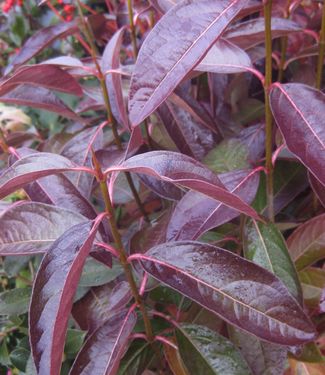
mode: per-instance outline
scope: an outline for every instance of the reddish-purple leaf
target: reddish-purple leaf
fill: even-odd
[[[122,28],[116,32],[107,45],[103,53],[101,63],[101,67],[104,74],[106,74],[106,83],[109,93],[110,93],[109,98],[113,115],[120,124],[124,126],[125,129],[129,129],[128,118],[126,112],[125,104],[123,96],[122,87],[121,75],[114,73],[105,73],[108,71],[114,69],[119,69],[120,65],[120,60],[119,56],[125,30],[125,28]]]
[[[224,38],[243,49],[247,49],[255,46],[259,44],[264,43],[265,39],[265,29],[264,18],[260,17],[261,18],[252,19],[248,21],[236,24],[228,29],[224,34]],[[289,33],[301,31],[301,27],[296,23],[288,19],[272,17],[272,38],[276,38],[288,35]]]
[[[167,229],[167,240],[194,240],[198,238],[207,231],[223,224],[231,220],[239,215],[238,211],[230,208],[221,203],[209,198],[202,194],[190,191],[181,199],[175,208]],[[221,181],[229,191],[239,196],[244,201],[249,204],[253,201],[258,187],[259,178],[259,174],[248,170],[241,170],[239,171],[234,171],[219,175]]]
[[[129,337],[132,332],[137,320],[136,315],[132,309],[127,312],[120,312],[114,315],[109,319],[90,336],[83,346],[76,359],[69,374],[72,375],[114,375],[117,373],[120,360],[127,348],[128,341]]]
[[[165,14],[167,12],[174,6],[181,1],[179,0],[150,0],[150,2],[161,14]]]
[[[119,166],[108,168],[105,173],[117,171],[129,171],[139,173],[147,174],[156,178],[200,192],[254,218],[260,219],[257,213],[252,208],[236,195],[228,191],[221,182],[217,175],[200,163],[190,157],[175,152],[161,151],[154,151],[143,154],[137,155],[127,160]]]
[[[62,156],[49,153],[36,153],[31,155],[24,157],[17,161],[0,175],[0,198],[4,197],[27,184],[32,182],[42,177],[45,177],[51,175],[74,170],[78,171],[79,169],[73,162]]]
[[[118,311],[125,308],[132,297],[131,291],[128,283],[124,281],[120,282],[113,281],[102,286],[92,288],[84,297],[74,304],[72,311],[73,316],[82,330],[88,331],[88,333],[92,333],[98,328],[111,316]]]
[[[324,208],[325,206],[325,186],[322,184],[320,182],[314,175],[309,172],[308,173],[308,178],[313,191],[317,196]]]
[[[53,65],[33,65],[22,67],[15,72],[10,78],[0,81],[0,97],[11,91],[17,86],[23,84],[27,84],[38,87],[41,86],[50,89],[78,96],[82,96],[83,92],[81,87],[77,81],[70,74],[58,67]]]
[[[183,0],[162,17],[145,40],[140,51],[133,76],[131,82],[129,107],[131,124],[135,126],[139,124],[157,108],[172,92],[181,81],[202,59],[212,44],[216,42],[224,30],[246,4],[248,0],[223,0],[218,2],[211,0]]]
[[[247,53],[243,50],[232,43],[226,40],[221,38],[215,43],[203,59],[198,66],[196,66],[195,70],[201,72],[207,72],[224,74],[235,73],[246,71],[251,71],[253,67],[251,60]]]
[[[163,181],[149,175],[141,174],[139,174],[139,176],[144,185],[145,185],[151,190],[159,196],[165,199],[171,200],[173,201],[177,201],[182,198],[183,194],[184,194],[182,190],[177,186],[169,182]]]
[[[305,268],[321,259],[325,258],[325,254],[324,250],[325,246],[325,214],[322,214],[311,219],[298,227],[290,236],[287,241],[287,243],[291,256],[295,263],[297,269],[300,270]]]
[[[14,205],[4,211],[0,217],[0,252],[1,256],[12,255],[26,255],[46,252],[53,242],[58,238],[68,229],[74,225],[87,221],[86,217],[66,209],[45,204],[25,202],[26,203]]]
[[[23,84],[13,89],[13,90],[8,93],[4,95],[0,96],[0,102],[8,103],[11,104],[22,105],[45,110],[56,113],[64,117],[72,119],[81,122],[86,122],[74,112],[61,100],[53,93],[47,89],[40,87],[35,87],[27,84]]]
[[[220,316],[229,323],[268,341],[285,345],[295,345],[310,341],[315,338],[315,329],[310,321],[294,298],[290,295],[283,283],[269,271],[226,250],[202,243],[187,241],[183,242],[170,242],[153,248],[143,255],[139,253],[131,257],[140,261],[145,270],[155,278],[188,297]]]
[[[238,133],[237,137],[241,143],[245,144],[249,152],[249,161],[254,164],[258,162],[264,154],[265,142],[265,128],[264,124],[258,124],[256,125],[250,126],[244,129]]]
[[[36,367],[39,374],[46,375],[60,375],[60,370],[68,321],[73,302],[73,298],[76,291],[84,263],[89,253],[96,234],[99,221],[94,222],[87,222],[75,225],[64,233],[58,240],[57,239],[44,257],[38,271],[34,284],[30,308],[29,320],[31,348]]]
[[[78,30],[78,25],[77,20],[70,22],[65,22],[61,23],[41,29],[37,32],[32,35],[26,42],[20,50],[18,54],[14,59],[11,65],[15,67],[23,64],[29,60],[45,48],[51,43],[58,38],[62,38],[71,34]]]
[[[325,186],[325,112],[322,110],[325,106],[325,96],[322,92],[302,84],[286,84],[282,85],[277,83],[273,85],[270,94],[270,98],[273,115],[290,151],[295,154],[317,179]]]
[[[97,151],[102,148],[103,144],[103,133],[101,127],[92,127],[94,128],[87,129],[81,132],[75,136],[65,144],[61,152],[61,155],[65,156],[65,157],[78,165],[87,167],[91,167],[92,163],[91,158],[91,150]],[[87,198],[89,197],[91,192],[93,180],[93,176],[83,173],[85,172],[80,172],[70,177],[72,181],[76,186],[83,194]]]

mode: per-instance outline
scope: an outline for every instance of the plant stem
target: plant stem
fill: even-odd
[[[316,81],[316,88],[320,90],[321,89],[322,81],[323,66],[325,51],[325,4],[323,4],[322,18],[322,22],[320,34],[319,45],[319,51],[317,68]]]
[[[83,28],[84,34],[90,47],[91,51],[92,58],[97,70],[104,101],[106,112],[107,112],[108,122],[112,124],[112,129],[115,142],[119,150],[123,150],[122,142],[121,141],[117,130],[118,126],[117,122],[112,113],[111,107],[109,99],[109,95],[106,83],[105,75],[103,74],[100,66],[97,59],[97,48],[94,42],[94,37],[91,29],[83,16],[83,12],[79,0],[77,0],[77,5],[79,14]],[[132,177],[129,172],[125,172],[125,174],[128,184],[139,209],[143,216],[146,222],[150,223],[150,221],[139,196],[133,181]]]
[[[272,0],[268,0],[264,5],[265,34],[266,59],[265,60],[265,82],[264,86],[265,98],[265,111],[266,133],[266,141],[265,145],[266,151],[266,168],[267,172],[266,179],[266,190],[268,206],[268,215],[270,221],[274,221],[274,214],[273,191],[273,167],[272,160],[273,138],[273,121],[270,104],[269,97],[269,89],[272,83],[272,45],[271,22]]]
[[[4,153],[8,153],[9,151],[8,145],[7,145],[5,137],[3,132],[1,128],[0,129],[0,147],[3,151]]]
[[[284,67],[286,60],[286,54],[288,42],[288,38],[289,37],[285,36],[281,38],[281,53],[279,69],[278,74],[278,81],[281,82],[282,82],[284,75]],[[285,19],[288,19],[290,15],[290,8],[291,0],[287,0],[287,5],[285,13]]]
[[[127,254],[124,248],[114,215],[114,211],[108,190],[106,180],[102,180],[100,183],[100,187],[101,191],[105,204],[106,211],[109,216],[109,220],[112,233],[116,246],[119,255],[119,259],[124,271],[126,277],[129,284],[134,298],[141,312],[143,317],[146,335],[149,342],[152,343],[154,339],[154,337],[150,321],[143,300],[138,291],[138,289],[132,273],[131,267],[127,259]]]

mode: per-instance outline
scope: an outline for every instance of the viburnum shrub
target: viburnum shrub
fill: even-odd
[[[325,43],[325,2],[316,0],[174,0],[82,2],[42,1],[38,4],[26,1],[2,14],[1,44],[13,50],[6,55],[0,86],[0,144],[1,148],[0,205],[1,304],[0,361],[4,374],[139,375],[159,374],[196,375],[324,374],[325,270],[322,262],[325,256],[325,99],[322,89]],[[20,45],[13,19],[28,17]]]

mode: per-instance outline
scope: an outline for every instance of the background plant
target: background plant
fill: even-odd
[[[0,363],[3,374],[186,374],[323,374],[324,329],[325,167],[325,109],[322,90],[325,41],[325,7],[323,1],[183,0],[70,2],[69,1],[4,1],[0,32],[2,76],[0,83],[0,144],[1,148],[0,203],[1,306]]]

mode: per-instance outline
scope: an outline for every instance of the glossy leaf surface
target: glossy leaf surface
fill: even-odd
[[[6,291],[0,293],[0,315],[20,315],[28,312],[29,302],[31,294],[31,290],[30,286],[25,288],[19,288]]]
[[[270,95],[271,106],[274,117],[283,135],[289,150],[294,153],[318,180],[325,186],[325,128],[323,125],[325,122],[325,117],[324,112],[320,109],[325,107],[325,94],[306,85],[293,83],[291,84],[277,84],[273,85]]]
[[[94,374],[99,375],[113,375],[117,373],[119,362],[126,349],[129,337],[136,323],[136,314],[132,311],[127,312],[123,311],[116,314],[110,318],[90,336],[82,348],[77,357],[70,372],[70,375],[90,375]]]
[[[63,234],[66,230],[74,225],[87,221],[85,217],[72,211],[62,208],[40,203],[27,202],[22,204],[16,205],[5,211],[0,217],[0,255],[15,255],[43,253],[51,246],[53,242]]]
[[[131,125],[135,126],[139,124],[159,106],[176,87],[189,71],[195,67],[204,56],[209,48],[220,36],[224,30],[247,2],[243,0],[224,1],[198,0],[184,0],[171,9],[157,24],[145,40],[140,51],[131,83],[129,108]]]
[[[302,292],[297,273],[288,251],[285,241],[281,233],[274,224],[270,223],[266,224],[258,223],[254,220],[250,220],[245,224],[244,235],[244,249],[245,257],[273,273],[285,284],[292,295],[296,300],[302,304]]]
[[[65,338],[68,321],[74,297],[85,260],[90,250],[96,234],[98,223],[88,222],[75,225],[64,233],[51,247],[43,259],[37,274],[34,284],[29,318],[30,336],[31,347],[35,363],[38,373],[55,375],[60,373],[61,364]]]
[[[325,214],[315,217],[301,225],[289,236],[287,243],[291,257],[292,257],[298,270],[304,269],[306,267],[325,257]]]
[[[119,166],[107,169],[105,173],[116,171],[121,171],[126,170],[138,173],[142,173],[150,175],[165,181],[170,182],[200,192],[213,198],[241,212],[253,217],[258,218],[256,212],[236,195],[228,191],[221,182],[217,175],[212,172],[200,163],[193,159],[179,153],[163,151],[153,151],[142,155],[138,155],[131,158],[126,161]]]
[[[229,221],[238,216],[238,212],[202,194],[195,192],[188,192],[178,203],[175,208],[169,223],[167,230],[167,240],[194,240],[198,238],[207,231],[215,227],[217,227]],[[220,179],[227,189],[241,198],[247,203],[250,204],[254,198],[257,190],[259,178],[259,174],[248,170],[235,171],[219,175]]]
[[[176,335],[181,356],[184,362],[193,374],[202,375],[230,374],[235,375],[250,375],[250,370],[239,352],[230,341],[213,331],[203,326],[183,323],[176,329]]]
[[[139,254],[132,257],[139,260],[146,271],[152,276],[217,314],[228,322],[265,340],[286,345],[295,345],[313,340],[315,336],[315,332],[311,323],[299,305],[289,293],[283,283],[272,274],[259,266],[236,255],[226,250],[205,244],[196,242],[185,241],[183,242],[170,242],[153,248],[143,255]]]

